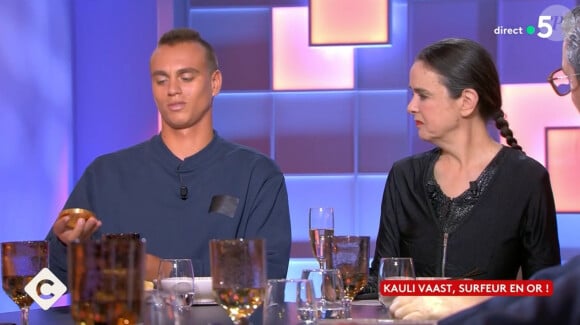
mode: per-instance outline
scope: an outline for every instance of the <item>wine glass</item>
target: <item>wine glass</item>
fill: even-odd
[[[344,287],[345,295],[344,299],[346,318],[350,318],[351,302],[358,293],[368,282],[369,266],[368,257],[369,259],[369,248],[370,236],[334,236],[332,247],[332,268],[340,271],[342,278]]]
[[[33,298],[25,292],[25,286],[44,268],[48,267],[48,243],[45,241],[21,241],[17,242],[3,242],[1,245],[2,267],[2,282],[3,288],[6,293],[18,306],[21,310],[21,325],[28,325],[29,308],[33,302]]]
[[[247,324],[249,316],[263,303],[266,285],[266,266],[265,241],[261,239],[243,239],[221,240],[214,239],[210,241],[210,259],[212,286],[216,300],[228,313],[234,324]]]
[[[331,258],[332,239],[334,234],[334,208],[309,208],[309,235],[313,251],[313,254],[318,261],[321,269],[325,269],[327,265],[332,265]]]
[[[194,271],[191,259],[162,259],[159,265],[157,282],[160,293],[171,302],[171,305],[178,307],[192,306],[194,302]]]
[[[386,258],[381,258],[378,276],[379,284],[384,280],[416,280],[413,262],[412,258],[408,257],[388,257]],[[379,302],[388,310],[395,297],[393,296],[385,296],[378,294]]]

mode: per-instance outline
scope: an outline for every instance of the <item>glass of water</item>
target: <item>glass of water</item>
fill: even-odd
[[[194,272],[191,259],[161,259],[158,272],[157,284],[158,290],[161,296],[171,305],[178,307],[192,306],[194,302]]]
[[[316,306],[314,296],[313,284],[311,280],[307,279],[272,279],[267,282],[263,313],[263,325],[291,324],[298,324],[303,325],[315,323],[317,318],[316,312]]]
[[[311,280],[313,284],[315,301],[316,302],[317,318],[320,319],[345,319],[346,317],[344,298],[345,298],[343,281],[340,271],[336,269],[308,269],[302,271],[302,278]]]
[[[414,280],[416,279],[412,257],[388,257],[386,258],[381,258],[378,276],[379,284],[384,280]],[[378,299],[383,306],[388,310],[393,301],[396,296],[384,296],[379,293]]]

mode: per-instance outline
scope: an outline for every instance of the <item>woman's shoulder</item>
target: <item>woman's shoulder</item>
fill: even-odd
[[[501,164],[505,166],[510,169],[516,170],[523,173],[528,173],[543,174],[547,173],[547,168],[538,161],[532,157],[528,156],[525,152],[509,147],[505,147],[501,150],[504,157]]]
[[[396,161],[393,165],[392,169],[399,170],[413,170],[417,169],[422,170],[425,168],[440,155],[440,148],[434,148],[434,149],[409,156]]]

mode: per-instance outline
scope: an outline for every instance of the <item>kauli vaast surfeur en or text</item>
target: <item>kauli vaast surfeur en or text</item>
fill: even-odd
[[[552,281],[548,280],[441,280],[387,280],[381,280],[380,287],[380,294],[384,296],[426,296],[430,295],[435,296],[448,296],[452,295],[475,296],[548,296],[552,295],[553,289]]]

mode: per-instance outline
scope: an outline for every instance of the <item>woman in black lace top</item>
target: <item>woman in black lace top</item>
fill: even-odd
[[[414,119],[419,137],[435,145],[435,149],[396,162],[390,171],[384,191],[381,209],[381,217],[375,253],[371,268],[371,276],[376,276],[381,257],[408,256],[413,258],[417,277],[460,277],[470,274],[479,279],[515,279],[521,267],[523,278],[528,278],[536,271],[560,263],[560,257],[555,208],[548,172],[540,163],[525,155],[504,118],[498,73],[488,52],[476,42],[464,39],[445,39],[427,47],[420,52],[410,71],[410,88],[413,94],[407,109]],[[391,308],[391,312],[399,312],[398,316],[405,316],[405,304],[416,298],[399,296]],[[492,121],[509,146],[503,146],[488,133],[487,122]]]

